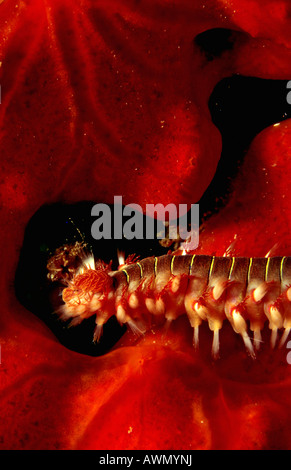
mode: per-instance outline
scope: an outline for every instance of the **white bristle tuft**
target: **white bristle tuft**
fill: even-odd
[[[193,335],[193,345],[195,350],[198,350],[199,348],[199,326],[195,326],[194,328]]]
[[[103,332],[103,325],[101,324],[97,324],[94,331],[93,337],[93,341],[94,343],[99,342]]]
[[[285,329],[281,338],[281,339],[279,343],[279,348],[282,348],[287,340],[288,337],[291,329],[291,327],[287,327],[289,328],[285,328]]]
[[[92,254],[85,258],[82,264],[78,270],[77,273],[77,275],[82,274],[87,270],[90,269],[94,270],[96,266],[95,264],[95,260],[93,254]]]
[[[135,335],[138,336],[143,336],[145,334],[146,330],[146,329],[143,325],[139,325],[135,322],[133,320],[129,320],[127,323],[130,328]]]
[[[213,336],[212,351],[212,355],[214,359],[218,359],[219,357],[219,329],[217,329],[213,331]]]
[[[123,251],[117,250],[117,256],[119,264],[119,266],[124,265],[125,261],[125,253]]]
[[[262,342],[261,331],[259,330],[255,330],[254,333],[254,346],[256,350],[259,350],[260,348],[260,346]]]
[[[271,336],[270,340],[271,348],[274,349],[276,344],[277,340],[278,329],[277,328],[273,328],[271,332]]]

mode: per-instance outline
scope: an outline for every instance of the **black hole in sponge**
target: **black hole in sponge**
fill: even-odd
[[[211,61],[221,56],[224,52],[233,48],[237,35],[241,35],[245,36],[245,34],[228,29],[222,28],[213,28],[197,35],[194,40],[194,44],[203,52],[207,60]]]
[[[106,240],[102,239],[97,241],[91,237],[91,227],[94,219],[91,215],[91,210],[95,202],[85,201],[75,204],[68,205],[59,203],[41,207],[30,220],[26,228],[23,244],[21,251],[15,279],[15,290],[17,298],[26,308],[44,321],[63,345],[72,350],[85,354],[95,356],[105,354],[118,342],[126,330],[126,326],[120,326],[114,316],[103,326],[103,334],[98,343],[92,342],[95,325],[95,317],[90,317],[79,325],[69,328],[67,323],[60,321],[57,315],[52,313],[56,306],[62,304],[61,295],[63,286],[58,283],[51,282],[47,277],[47,261],[56,249],[64,245],[82,241],[87,242],[94,255],[95,259],[100,259],[107,263],[113,261],[113,270],[118,267],[117,249],[124,251],[125,256],[136,253],[142,257],[165,254],[170,248],[161,246],[157,239],[153,240]],[[114,213],[112,209],[112,218]]]
[[[213,122],[220,131],[222,138],[222,152],[216,173],[210,185],[200,201],[200,212],[212,213],[218,210],[226,203],[231,190],[232,181],[237,174],[244,157],[252,141],[257,134],[269,126],[282,121],[291,117],[291,107],[287,102],[287,80],[273,80],[235,75],[223,79],[216,85],[209,99],[209,108]]]

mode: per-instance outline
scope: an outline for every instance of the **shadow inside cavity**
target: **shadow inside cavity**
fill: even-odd
[[[214,178],[199,202],[201,214],[211,214],[217,211],[226,203],[231,192],[233,180],[237,174],[252,141],[262,130],[270,126],[283,121],[291,117],[291,107],[287,102],[287,80],[273,80],[237,75],[233,75],[222,80],[216,85],[209,99],[209,108],[213,122],[220,132],[222,137],[222,148],[221,157]]]
[[[30,220],[27,225],[15,278],[15,287],[16,297],[25,308],[33,313],[46,323],[61,343],[68,348],[83,354],[98,356],[110,351],[127,330],[126,326],[120,326],[114,315],[103,327],[103,333],[98,343],[92,342],[95,325],[95,315],[83,321],[80,325],[68,328],[69,322],[61,321],[55,312],[63,304],[61,296],[64,285],[58,282],[51,282],[48,278],[47,262],[56,249],[66,244],[85,241],[88,245],[88,250],[94,254],[95,260],[100,259],[108,265],[112,260],[112,270],[118,269],[118,259],[117,250],[124,252],[125,258],[132,254],[138,255],[142,258],[166,254],[170,247],[163,247],[157,238],[152,240],[140,239],[136,240],[120,239],[108,239],[95,240],[91,234],[92,223],[97,218],[91,216],[91,211],[95,201],[84,201],[74,204],[66,204],[58,203],[41,207]],[[114,207],[109,205],[112,217],[112,234],[114,230]],[[146,227],[146,217],[143,215],[144,227]]]

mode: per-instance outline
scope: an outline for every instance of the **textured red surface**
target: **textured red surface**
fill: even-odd
[[[222,360],[213,365],[209,356],[211,338],[206,328],[203,332],[200,354],[194,354],[191,345],[191,331],[180,319],[166,341],[158,335],[149,335],[136,346],[129,336],[123,339],[119,348],[101,358],[84,357],[63,348],[40,321],[18,304],[14,295],[13,280],[26,222],[42,204],[61,200],[69,202],[87,199],[111,203],[114,195],[122,195],[125,203],[194,203],[200,198],[213,177],[221,150],[220,134],[211,122],[207,102],[214,85],[223,77],[235,72],[266,78],[291,79],[291,23],[288,1],[233,0],[229,1],[109,1],[57,2],[41,1],[15,2],[7,0],[0,5],[0,47],[2,102],[0,109],[1,135],[1,257],[4,270],[0,282],[1,299],[0,336],[1,349],[0,384],[1,410],[0,449],[189,449],[290,448],[290,368],[286,361],[286,350],[274,354],[266,349],[254,364],[247,359],[238,339],[226,326],[222,333]],[[206,223],[200,239],[199,252],[222,254],[233,241],[233,253],[238,255],[263,256],[276,244],[276,254],[290,255],[289,164],[291,124],[287,121],[279,126],[266,129],[254,140],[237,179],[228,205]],[[214,26],[245,31],[245,39],[233,50],[207,65],[198,51],[193,48],[193,37]]]

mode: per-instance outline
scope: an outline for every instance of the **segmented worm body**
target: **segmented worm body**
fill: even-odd
[[[186,314],[194,330],[193,339],[194,347],[198,348],[199,336],[199,327],[203,321],[207,321],[210,329],[213,333],[212,353],[215,358],[219,353],[219,332],[225,320],[229,321],[234,331],[240,334],[249,354],[255,358],[255,350],[260,348],[262,328],[267,320],[271,332],[271,347],[276,345],[278,329],[284,329],[280,342],[281,347],[287,339],[291,326],[291,257],[252,258],[236,257],[218,257],[202,255],[165,255],[158,257],[152,257],[137,261],[131,258],[116,271],[112,271],[110,266],[98,261],[95,265],[85,263],[74,276],[62,293],[64,304],[61,308],[61,316],[66,319],[72,318],[72,323],[76,324],[91,316],[96,314],[96,327],[93,340],[98,340],[102,331],[102,326],[113,314],[121,324],[127,323],[136,333],[143,333],[146,328],[140,325],[146,324],[151,316],[162,316],[168,324],[181,315]],[[249,328],[253,333],[253,339],[248,335]]]

